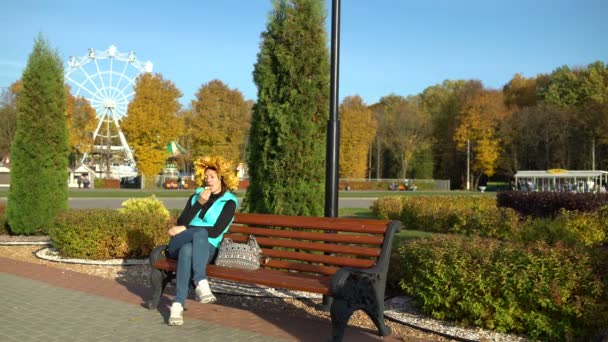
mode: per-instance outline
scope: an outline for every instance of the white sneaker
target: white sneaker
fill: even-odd
[[[182,304],[178,302],[173,302],[170,308],[170,316],[168,322],[169,326],[179,326],[183,325],[183,308]]]
[[[216,301],[216,298],[211,291],[208,283],[207,279],[204,279],[199,281],[195,290],[195,293],[198,301],[202,303],[212,303]]]

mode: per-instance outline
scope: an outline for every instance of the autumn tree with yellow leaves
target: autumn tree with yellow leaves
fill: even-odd
[[[23,83],[19,80],[10,85],[10,87],[6,88],[0,92],[0,156],[4,156],[10,152],[11,146],[16,132],[17,110],[17,95],[23,88]]]
[[[340,114],[341,127],[340,142],[340,177],[345,178],[366,178],[369,150],[376,134],[377,124],[372,115],[372,111],[363,101],[359,95],[347,97],[343,100],[339,110]]]
[[[196,95],[196,99],[192,101],[192,112],[187,119],[189,123],[187,127],[192,156],[202,156],[212,154],[220,155],[236,164],[245,159],[245,145],[251,122],[251,103],[245,100],[241,92],[236,89],[231,89],[221,81],[216,79],[202,85]]]
[[[176,116],[181,107],[178,99],[183,95],[170,80],[166,80],[159,74],[145,73],[136,79],[134,100],[128,105],[128,115],[122,120],[121,125],[137,162],[137,166],[140,173],[147,177],[148,186],[155,175],[161,172],[169,155],[166,146],[169,141],[174,140],[181,134],[183,127],[183,121]]]
[[[454,134],[454,140],[459,150],[466,151],[468,142],[470,143],[471,153],[471,168],[473,172],[474,180],[474,188],[476,188],[483,173],[489,177],[494,175],[501,150],[501,144],[503,143],[499,134],[500,126],[508,117],[510,113],[505,105],[502,91],[489,91],[482,91],[467,99],[462,108],[457,118],[457,127]]]
[[[93,134],[97,124],[96,114],[95,110],[84,97],[71,95],[69,87],[66,85],[66,110],[70,149],[75,163],[79,164],[79,157],[85,153],[91,153],[93,146]]]

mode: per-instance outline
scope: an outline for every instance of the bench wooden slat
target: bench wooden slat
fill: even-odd
[[[282,260],[278,260],[272,259],[266,263],[263,267],[270,268],[274,268],[288,270],[293,270],[301,272],[308,272],[317,274],[328,275],[332,275],[340,269],[338,267],[334,267],[315,264],[302,263],[294,262],[289,262]]]
[[[303,232],[295,230],[287,230],[264,228],[247,227],[239,225],[232,224],[228,231],[232,233],[251,234],[257,236],[264,236],[284,238],[291,238],[301,240],[309,240],[318,241],[337,242],[355,244],[382,245],[384,240],[383,236],[348,234],[325,233],[317,232]]]
[[[264,267],[288,270],[293,270],[301,272],[306,272],[327,275],[333,275],[339,268],[335,267],[320,265],[309,264],[305,263],[289,262],[282,260],[276,260],[270,259],[264,266]],[[174,272],[177,268],[177,263],[175,259],[160,259],[155,263],[154,267],[162,270]],[[315,277],[312,275],[306,274],[307,277]]]
[[[255,214],[248,214],[236,213],[234,223],[253,225],[269,226],[292,227],[319,230],[325,230],[349,232],[371,233],[378,234],[384,234],[389,221],[382,220],[360,219],[332,218],[295,216]]]
[[[370,268],[375,264],[375,260],[365,259],[359,259],[337,256],[299,252],[262,248],[262,255],[271,257],[272,258],[280,258],[284,259],[305,261],[325,264],[329,265],[354,267],[361,268]]]
[[[330,281],[329,277],[323,277],[313,278],[287,274],[289,273],[279,274],[271,270],[261,269],[254,272],[215,266],[216,265],[208,265],[207,270],[207,274],[211,277],[221,278],[226,280],[241,281],[272,287],[304,291],[329,295],[329,285]]]
[[[316,251],[333,253],[357,255],[369,257],[377,257],[380,255],[381,249],[368,247],[341,245],[325,243],[319,243],[291,240],[258,237],[256,240],[260,246],[268,246],[301,249],[311,251]],[[248,236],[244,235],[226,234],[224,238],[229,238],[236,242],[243,243],[247,242]]]
[[[166,271],[170,271],[174,272],[177,268],[177,260],[175,259],[168,259],[162,258],[164,259],[160,259],[154,264],[154,268],[155,268]]]

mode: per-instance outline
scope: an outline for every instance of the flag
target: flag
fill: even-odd
[[[178,156],[183,154],[186,153],[186,150],[182,147],[175,141],[172,141],[167,144],[167,149],[169,153],[170,153],[172,157]]]

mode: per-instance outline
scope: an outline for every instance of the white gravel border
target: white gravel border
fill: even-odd
[[[51,245],[51,242],[49,241],[2,241],[1,240],[0,245]]]
[[[36,257],[46,260],[58,262],[78,264],[96,265],[117,266],[126,266],[147,264],[149,263],[148,259],[120,259],[98,260],[77,259],[73,258],[66,258],[59,255],[56,249],[51,247],[46,247],[48,248],[43,248],[35,252]]]
[[[434,333],[438,333],[447,337],[470,341],[518,342],[529,341],[526,337],[510,334],[505,334],[479,328],[468,328],[460,327],[453,323],[434,319],[423,315],[413,306],[413,299],[399,296],[391,298],[385,301],[385,306],[384,315],[388,318],[406,325],[423,330],[428,330]]]

